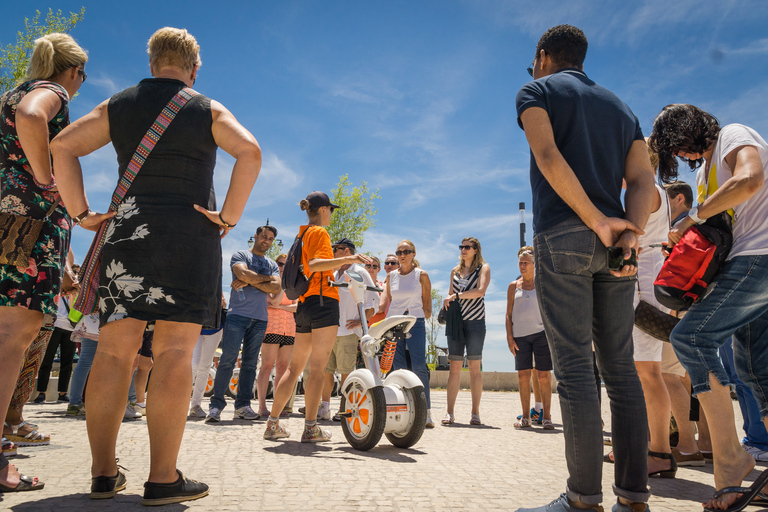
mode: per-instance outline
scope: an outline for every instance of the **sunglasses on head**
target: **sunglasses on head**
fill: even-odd
[[[413,254],[415,251],[408,249],[406,250],[397,250],[395,253],[397,256]]]
[[[365,267],[367,269],[376,269],[381,268],[377,265],[373,264],[366,264]]]

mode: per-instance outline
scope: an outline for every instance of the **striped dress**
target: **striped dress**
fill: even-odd
[[[485,319],[485,306],[483,297],[471,299],[460,299],[462,319],[466,321],[475,320],[481,320]],[[482,265],[475,269],[467,278],[462,278],[457,271],[453,273],[452,292],[454,294],[471,290],[477,288],[479,283],[479,276]]]

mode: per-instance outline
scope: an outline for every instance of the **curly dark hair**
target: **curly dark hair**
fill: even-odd
[[[678,178],[678,161],[675,155],[680,152],[703,154],[717,142],[720,130],[719,122],[715,117],[693,105],[685,104],[673,104],[665,107],[655,119],[652,132],[649,138],[649,146],[659,155],[659,179],[664,183],[669,183]],[[692,170],[697,170],[704,162],[704,158],[687,161]]]
[[[588,47],[587,39],[583,31],[576,27],[566,24],[562,24],[551,28],[542,35],[537,45],[535,56],[538,56],[542,50],[553,60],[554,64],[563,67],[581,67],[585,59]]]

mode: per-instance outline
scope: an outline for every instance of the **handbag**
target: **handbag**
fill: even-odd
[[[113,194],[109,211],[117,211],[133,181],[156,144],[182,107],[199,93],[186,86],[176,94],[167,104],[149,128],[136,149]],[[72,306],[69,317],[75,321],[79,321],[82,316],[93,313],[97,310],[101,253],[106,242],[108,228],[113,219],[109,219],[102,223],[82,264],[79,278],[80,284],[80,291],[76,302]]]
[[[36,219],[7,212],[0,212],[0,237],[2,241],[0,245],[0,264],[11,265],[23,268],[28,267],[31,253],[38,240],[44,224],[50,217],[60,202],[58,197],[47,212],[43,219]]]
[[[677,317],[663,312],[658,309],[649,303],[641,299],[635,310],[635,316],[634,323],[638,328],[657,339],[666,342],[670,341],[669,337],[672,331],[679,321]]]

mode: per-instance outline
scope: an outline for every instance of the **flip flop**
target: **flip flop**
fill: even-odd
[[[768,497],[761,492],[768,482],[768,470],[764,470],[750,487],[742,487],[736,486],[724,488],[714,492],[713,499],[718,498],[726,494],[735,493],[742,494],[732,504],[729,508],[723,510],[704,507],[704,510],[708,512],[739,512],[751,504],[756,497],[766,500]],[[756,505],[760,504],[758,499]]]

